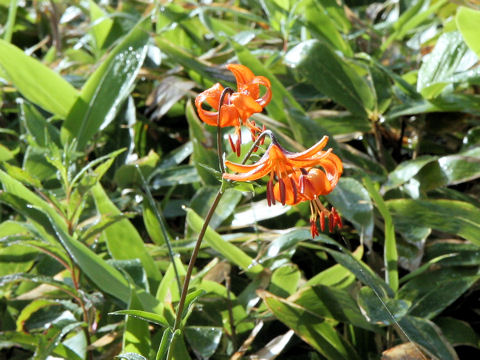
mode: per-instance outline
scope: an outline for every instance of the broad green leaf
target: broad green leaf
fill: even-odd
[[[469,51],[458,32],[450,32],[442,35],[438,40],[433,51],[424,57],[422,64],[418,72],[417,90],[428,99],[436,97],[449,83],[448,79],[456,73],[468,70],[478,61],[478,57]]]
[[[384,186],[386,190],[394,188],[403,184],[415,176],[424,166],[433,161],[436,160],[436,157],[425,155],[412,160],[403,161],[388,175],[388,179]]]
[[[209,246],[227,259],[232,263],[238,266],[249,274],[253,275],[257,275],[263,271],[263,267],[257,263],[241,249],[225,240],[209,226],[206,231],[204,240]],[[191,209],[187,209],[187,223],[195,232],[199,233],[203,226],[204,220]]]
[[[57,306],[62,305],[54,300],[46,299],[38,299],[29,303],[22,309],[17,318],[16,325],[16,331],[28,331],[24,329],[25,322],[37,311],[43,308],[51,306]]]
[[[351,253],[345,251],[343,252],[336,251],[328,248],[322,248],[341,265],[346,268],[356,276],[356,278],[369,287],[381,298],[389,297],[393,297],[394,294],[391,288],[375,273],[374,273],[370,267],[360,260],[355,258]],[[331,245],[335,244],[333,241],[329,241]]]
[[[204,359],[208,359],[214,354],[218,347],[223,333],[223,329],[219,327],[205,326],[187,326],[184,330],[185,337],[188,342],[197,356],[199,356]]]
[[[407,301],[400,299],[389,299],[387,298],[381,299],[368,287],[362,287],[358,295],[358,305],[362,310],[364,316],[371,324],[386,325],[393,325],[398,324],[398,321],[406,315],[411,304]]]
[[[394,227],[392,217],[388,210],[382,197],[375,187],[371,179],[365,176],[363,182],[372,199],[375,203],[380,213],[384,219],[385,225],[384,236],[385,234],[384,245],[384,261],[386,272],[385,277],[387,284],[391,287],[394,292],[398,289],[399,284],[398,271],[398,255],[397,246]]]
[[[20,109],[21,119],[24,123],[25,127],[29,133],[35,141],[38,146],[43,147],[48,147],[51,142],[60,147],[60,137],[59,130],[47,121],[46,120],[35,107],[24,101],[20,101]]]
[[[10,160],[14,158],[14,153],[6,147],[4,145],[0,144],[0,162],[5,162]]]
[[[480,11],[469,8],[463,7],[459,7],[456,16],[456,20],[457,26],[461,33],[464,40],[471,49],[480,57],[480,40],[478,36],[478,25],[480,22]]]
[[[124,352],[133,352],[138,353],[148,358],[150,353],[151,344],[150,333],[148,327],[148,323],[140,319],[128,315],[125,322],[125,329],[123,335],[123,345],[122,347]],[[143,309],[142,305],[137,296],[135,290],[132,290],[130,300],[128,306],[128,310],[133,311],[137,309]]]
[[[303,307],[308,311],[316,315],[336,321],[352,324],[355,326],[372,331],[379,330],[366,321],[359,307],[353,297],[349,294],[348,290],[342,290],[327,286],[320,285],[306,287],[297,293],[289,297],[288,300]]]
[[[141,22],[114,48],[107,58],[90,77],[82,89],[81,94],[66,118],[62,130],[62,139],[66,142],[71,142],[74,138],[77,143],[77,148],[83,150],[87,143],[98,131],[103,129],[113,121],[123,103],[130,94],[132,86],[145,58],[149,37]]]
[[[301,43],[288,52],[285,60],[287,64],[295,69],[302,79],[310,83],[320,92],[330,97],[335,101],[347,108],[352,114],[360,116],[367,116],[373,111],[375,106],[372,92],[365,80],[357,73],[355,68],[339,56],[332,50],[328,46],[317,40],[308,40]]]
[[[363,186],[363,185],[353,178],[342,177],[334,190],[328,195],[326,197],[331,204],[338,210],[341,216],[352,222],[355,227],[362,235],[367,244],[371,241],[373,234],[373,207],[368,192]]]
[[[419,345],[431,355],[438,359],[447,360],[459,360],[451,344],[450,345],[441,332],[441,331],[435,324],[428,320],[417,317],[409,316],[407,315],[400,320],[399,324],[402,331],[407,334],[409,339]]]
[[[427,319],[432,319],[461,296],[466,291],[480,278],[475,272],[468,268],[460,268],[447,267],[447,268],[426,272],[414,278],[405,284],[398,293],[398,297],[412,302],[412,306],[409,311],[410,315],[421,317]]]
[[[462,242],[450,241],[436,241],[426,246],[424,260],[429,261],[440,258],[439,263],[443,266],[477,266],[480,262],[480,249],[478,245]]]
[[[109,251],[113,258],[121,260],[126,259],[132,259],[139,258],[145,269],[151,283],[155,289],[162,277],[153,259],[149,254],[142,239],[136,229],[127,218],[114,223],[105,229],[103,234],[105,238]],[[97,184],[92,188],[92,192],[98,213],[104,215],[117,216],[122,214],[108,197],[101,184]]]
[[[395,200],[390,200],[386,202],[388,209],[393,216],[395,225],[400,224],[404,226],[409,225],[432,228],[446,233],[458,235],[480,246],[480,240],[478,236],[480,229],[480,210],[471,204],[460,201],[438,199],[426,200],[398,199]]]
[[[437,162],[425,166],[418,174],[417,178],[421,185],[421,189],[426,191],[447,185],[454,185],[474,180],[480,177],[480,147],[475,147],[469,150],[453,155],[449,155],[438,158]]]
[[[324,318],[309,311],[301,306],[278,297],[265,291],[259,291],[260,295],[274,316],[294,331],[303,340],[309,344],[318,351],[325,357],[332,360],[345,359],[360,359],[352,346],[345,341],[339,334],[331,323],[327,322]]]
[[[78,92],[65,80],[57,73],[33,58],[27,55],[18,48],[1,39],[0,42],[0,65],[8,76],[9,79],[25,98],[41,107],[49,112],[62,118],[66,118],[78,96]]]
[[[452,345],[455,346],[463,345],[470,346],[478,348],[480,340],[479,336],[466,321],[462,321],[452,317],[440,317],[435,319],[435,323],[441,330],[443,334]]]
[[[273,294],[282,297],[286,297],[293,294],[297,289],[301,274],[297,266],[293,264],[287,264],[278,268],[272,273],[271,282],[269,289]]]
[[[336,264],[325,270],[324,270],[308,280],[306,284],[307,286],[322,285],[338,288],[342,288],[347,287],[353,283],[355,279],[355,275],[346,268],[340,265],[341,264]],[[361,259],[363,255],[364,246],[359,246],[352,254],[357,260]]]

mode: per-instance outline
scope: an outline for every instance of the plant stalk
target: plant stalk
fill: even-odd
[[[184,283],[179,304],[178,305],[174,328],[173,332],[179,329],[181,324],[182,316],[183,311],[191,277],[196,259],[198,255],[202,241],[208,227],[210,221],[213,215],[224,192],[222,186],[218,192],[211,207],[210,208],[205,219],[204,223],[199,235],[194,249],[192,253],[185,277]]]

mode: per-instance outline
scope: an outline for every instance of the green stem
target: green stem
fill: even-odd
[[[198,255],[201,245],[204,236],[208,227],[210,221],[214,213],[223,194],[223,187],[221,187],[218,192],[211,207],[210,208],[205,219],[204,223],[199,235],[194,249],[192,253],[185,277],[185,279],[181,295],[180,301],[178,305],[174,328],[173,332],[179,329],[181,324],[182,316],[183,311],[191,277],[196,259]]]

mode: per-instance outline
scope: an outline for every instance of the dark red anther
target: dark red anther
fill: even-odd
[[[267,200],[268,206],[275,205],[275,200],[273,188],[273,179],[270,179],[267,184]]]
[[[291,178],[290,179],[293,191],[294,199],[293,198],[293,203],[296,204],[298,200],[298,194],[296,185],[295,181]]]
[[[278,182],[279,182],[280,197],[282,205],[285,205],[286,199],[285,183],[284,182],[282,178],[279,178]]]
[[[334,228],[334,214],[331,212],[330,211],[328,222],[329,220],[329,232],[333,232]]]
[[[236,153],[238,157],[241,155],[241,133],[239,132],[237,137],[236,146]]]

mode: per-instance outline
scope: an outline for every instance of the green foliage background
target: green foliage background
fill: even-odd
[[[454,359],[479,357],[480,175],[480,9],[477,1],[409,0],[380,2],[320,0],[204,1],[145,2],[139,1],[0,1],[0,185],[0,358],[132,359],[379,359],[397,359],[394,351],[409,352],[412,359]],[[214,128],[200,123],[191,99],[216,82],[234,87],[234,76],[223,66],[228,63],[242,63],[272,81],[273,99],[264,112],[252,118],[276,133],[281,143],[291,151],[300,151],[329,134],[331,146],[344,162],[344,176],[326,200],[340,211],[345,225],[340,231],[310,239],[308,205],[267,207],[264,181],[228,189],[213,217],[198,259],[181,331],[171,330],[188,259],[205,216],[219,186]]]

